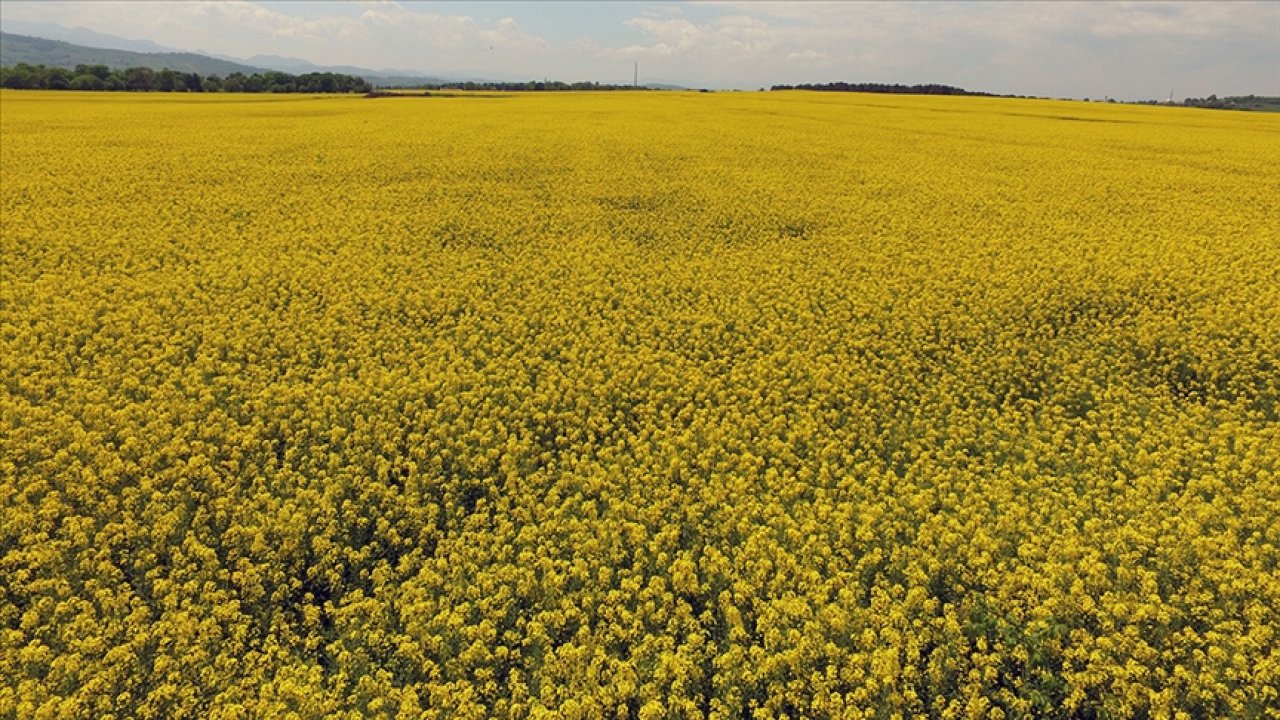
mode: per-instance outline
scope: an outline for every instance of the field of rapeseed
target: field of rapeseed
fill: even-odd
[[[410,99],[130,96],[0,93],[0,718],[1275,718],[1280,692],[1280,123],[1277,116],[1023,100],[786,93],[571,95]]]

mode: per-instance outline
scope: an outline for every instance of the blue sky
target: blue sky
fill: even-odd
[[[187,50],[201,50],[234,57],[273,54],[325,64],[414,71],[430,75],[503,79],[553,79],[630,82],[633,63],[639,63],[641,80],[702,87],[751,89],[772,84],[834,81],[919,83],[935,82],[994,92],[1049,96],[1136,99],[1257,93],[1280,95],[1280,2],[748,2],[426,2],[375,0],[365,2],[252,0],[171,2],[27,2],[4,0],[5,21],[53,22]]]

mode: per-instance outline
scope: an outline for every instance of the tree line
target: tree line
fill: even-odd
[[[105,65],[77,65],[72,69],[20,63],[12,67],[0,68],[0,87],[19,89],[160,92],[195,92],[352,93],[369,92],[373,87],[362,78],[338,73],[316,72],[297,75],[276,71],[248,74],[236,72],[223,77],[144,67],[113,69]]]
[[[595,82],[578,82],[568,83],[560,81],[496,82],[469,82],[450,82],[425,84],[418,87],[428,90],[490,91],[511,92],[536,91],[593,91],[616,90],[640,90],[651,89],[644,86],[612,84],[603,84]]]
[[[1247,110],[1273,110],[1280,109],[1280,98],[1251,95],[1247,96],[1225,97],[1220,98],[1215,94],[1202,98],[1185,98],[1182,103],[1183,106],[1216,109]]]
[[[820,84],[773,85],[770,90],[802,90],[836,92],[855,92],[901,94],[992,96],[990,93],[968,91],[957,87],[939,84],[904,85],[898,84],[833,82]]]

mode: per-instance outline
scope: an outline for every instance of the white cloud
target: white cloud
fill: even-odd
[[[749,66],[775,54],[780,37],[779,29],[758,18],[739,14],[723,16],[709,23],[696,23],[685,18],[668,18],[636,17],[626,21],[626,25],[642,32],[648,39],[647,43],[630,45],[607,53],[626,58],[643,58],[672,61],[665,67],[660,65],[660,69],[674,72],[681,65],[695,64],[712,78],[725,75],[729,70]]]
[[[811,63],[825,63],[831,58],[827,53],[810,50],[796,52],[794,51],[787,54],[785,58],[788,62]]]
[[[706,29],[686,19],[656,19],[648,17],[637,17],[625,22],[629,26],[641,30],[655,39],[654,48],[663,48],[663,54],[684,50],[699,48],[705,45],[707,33]],[[637,49],[644,46],[632,46]]]

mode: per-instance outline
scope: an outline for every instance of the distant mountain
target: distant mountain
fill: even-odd
[[[261,73],[266,69],[187,52],[144,53],[104,48],[88,47],[56,40],[5,33],[0,33],[0,66],[12,66],[19,63],[38,64],[71,69],[80,64],[92,65],[99,64],[115,69],[134,67],[147,67],[155,69],[169,69],[181,72],[224,76],[236,72],[248,74]]]
[[[182,52],[175,48],[164,46],[149,40],[128,38],[97,32],[84,27],[68,28],[56,23],[0,19],[0,30],[6,33],[56,40],[88,47],[146,53]]]
[[[222,76],[237,72],[250,74],[273,70],[294,74],[328,72],[357,76],[378,87],[391,88],[414,88],[460,82],[487,83],[491,80],[472,77],[427,75],[415,70],[393,69],[373,69],[344,65],[321,65],[303,59],[262,54],[245,59],[199,50],[193,52],[178,50],[147,40],[130,39],[98,32],[85,28],[69,28],[53,23],[1,20],[0,25],[0,65],[11,66],[20,63],[36,64],[71,69],[78,64],[102,64],[112,68],[147,67]],[[653,83],[643,86],[649,89],[685,89],[679,86]]]
[[[114,69],[139,66],[221,76],[236,72],[250,74],[273,70],[295,74],[330,72],[361,77],[378,86],[411,87],[447,82],[445,78],[424,75],[415,71],[390,69],[378,70],[346,65],[326,66],[300,59],[269,55],[256,55],[246,60],[213,53],[180,51],[146,40],[136,40],[100,33],[84,28],[69,29],[55,23],[4,21],[0,39],[0,65],[9,66],[22,63],[71,68],[78,64],[103,64]]]
[[[320,66],[302,59],[270,55],[258,54],[245,59],[243,61],[284,72],[301,73],[317,71]]]
[[[315,72],[332,72],[358,76],[376,85],[405,87],[447,82],[442,78],[423,75],[415,71],[389,69],[377,70],[355,66],[337,65],[319,65],[302,59],[260,54],[243,60],[248,63],[293,74],[301,74]]]

